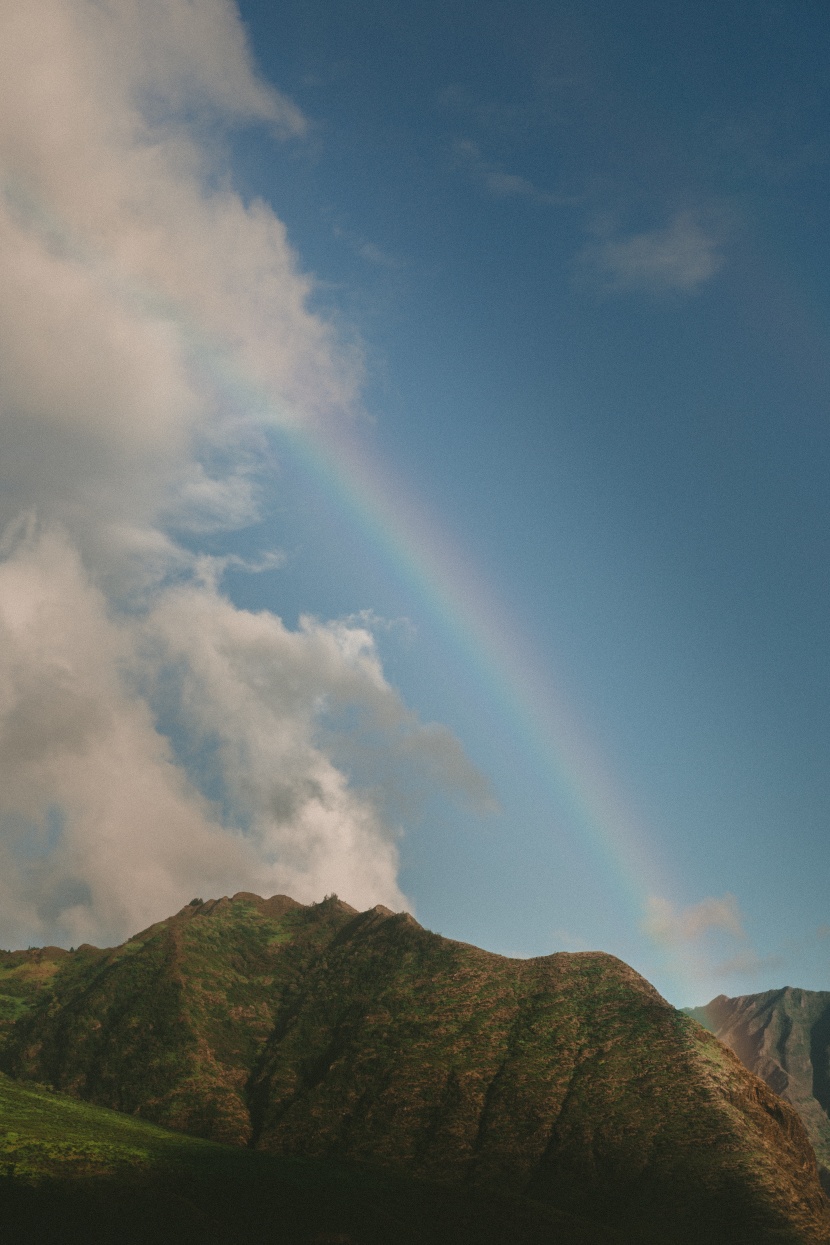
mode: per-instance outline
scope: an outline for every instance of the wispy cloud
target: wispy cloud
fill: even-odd
[[[503,135],[511,138],[524,137],[539,121],[538,108],[517,102],[478,96],[461,84],[455,83],[447,86],[437,93],[436,102],[438,106],[462,117],[464,125],[492,135]]]
[[[353,231],[335,224],[333,231],[335,237],[346,242],[357,255],[368,263],[378,267],[393,269],[402,268],[402,260],[388,252],[371,241],[364,238]]]
[[[758,952],[746,930],[737,897],[728,893],[718,897],[708,897],[693,905],[677,907],[661,897],[651,896],[647,903],[641,927],[663,954],[670,970],[685,982],[686,988],[700,999],[700,991],[741,993],[800,978],[804,972],[814,974],[816,961],[823,964],[830,926],[816,926],[765,953]]]
[[[192,573],[195,581],[214,589],[218,588],[227,570],[231,569],[250,575],[256,575],[280,569],[286,565],[287,557],[284,551],[273,549],[260,552],[256,557],[248,558],[236,554],[214,555],[202,553],[194,555],[192,563]]]
[[[714,930],[722,931],[740,940],[746,938],[738,902],[734,895],[728,893],[718,898],[707,898],[693,905],[678,909],[665,899],[657,896],[648,897],[643,924],[644,931],[656,942],[665,945],[676,945],[695,941],[708,932]]]
[[[577,952],[591,950],[591,944],[578,934],[574,934],[565,928],[561,927],[553,930],[551,935],[556,949],[561,949],[571,952]]]
[[[382,631],[387,633],[395,632],[402,643],[406,645],[411,644],[417,636],[417,629],[410,618],[403,616],[392,618],[383,617],[371,608],[367,608],[346,616],[340,620],[344,625],[364,627],[374,634]]]
[[[766,971],[781,968],[786,961],[784,956],[777,954],[761,956],[752,947],[746,947],[716,964],[712,971],[712,977],[724,979],[744,977],[753,978]]]
[[[704,228],[693,212],[678,212],[665,226],[640,232],[624,234],[614,231],[604,224],[596,230],[598,236],[580,253],[579,263],[583,271],[592,274],[604,290],[611,292],[644,291],[659,295],[672,292],[693,293],[717,274],[725,261],[720,250],[721,238],[715,230]]]
[[[641,928],[676,964],[680,964],[691,978],[726,981],[731,978],[752,978],[767,970],[780,967],[785,961],[780,954],[760,955],[750,943],[738,901],[732,893],[716,897],[707,897],[697,903],[683,907],[676,907],[664,898],[657,896],[648,897]]]
[[[458,164],[472,178],[480,184],[495,198],[519,197],[543,205],[559,205],[574,201],[566,197],[541,190],[530,180],[522,176],[508,171],[499,163],[485,158],[478,144],[468,139],[457,139],[453,145],[453,153]]]

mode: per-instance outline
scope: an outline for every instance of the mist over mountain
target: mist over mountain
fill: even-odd
[[[113,949],[57,948],[2,953],[3,1042],[0,1064],[6,1073],[183,1133],[285,1160],[347,1165],[477,1199],[500,1196],[595,1227],[584,1239],[758,1245],[763,1242],[817,1243],[830,1240],[830,1210],[819,1183],[815,1160],[799,1116],[697,1022],[672,1008],[635,972],[613,956],[585,951],[516,961],[432,934],[408,916],[379,906],[361,914],[334,897],[308,907],[282,895],[266,900],[243,892],[229,899],[198,901]],[[549,1220],[536,1240],[576,1240]],[[481,1227],[469,1240],[494,1240]]]

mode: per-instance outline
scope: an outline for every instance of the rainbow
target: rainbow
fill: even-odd
[[[477,684],[485,689],[501,719],[548,789],[552,805],[560,808],[599,862],[612,877],[634,928],[640,928],[649,896],[674,893],[666,878],[666,868],[641,817],[632,812],[630,802],[572,704],[556,681],[551,662],[533,652],[503,602],[472,565],[470,557],[426,510],[394,469],[350,429],[282,426],[280,434],[300,468],[316,481],[357,526],[467,660]],[[666,967],[686,994],[696,968],[686,948],[683,963],[673,962]]]
[[[349,428],[327,421],[314,423],[274,409],[261,383],[241,374],[224,352],[157,291],[149,301],[162,306],[182,331],[198,366],[211,373],[234,407],[262,414],[296,461],[359,528],[467,660],[477,684],[485,690],[523,754],[548,786],[552,801],[582,833],[582,837],[613,876],[634,925],[640,924],[648,895],[670,893],[652,840],[589,734],[555,677],[551,662],[541,660],[522,637],[521,630],[497,594],[476,571],[469,556],[423,507],[403,479]],[[13,183],[4,184],[5,193],[21,199],[37,225],[60,233],[77,249],[79,240],[41,205],[35,204]],[[149,297],[148,292],[122,276],[117,279],[135,297]]]

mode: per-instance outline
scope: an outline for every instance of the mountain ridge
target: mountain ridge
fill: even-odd
[[[722,994],[702,1007],[685,1009],[686,1013],[712,1032],[739,1057],[744,1064],[798,1111],[816,1153],[824,1186],[830,1188],[830,992],[804,990],[797,987],[784,987],[760,993],[730,998]]]
[[[242,894],[192,904],[114,948],[55,953],[7,952],[0,959],[0,998],[16,1000],[17,1014],[5,1022],[0,1064],[4,1071],[191,1134],[288,1158],[359,1163],[460,1189],[527,1198],[626,1231],[632,1241],[817,1243],[830,1241],[830,1216],[799,1116],[698,1024],[674,1009],[628,965],[601,952],[561,953],[517,961],[433,934],[409,916],[378,907],[361,914],[333,896],[316,905]]]

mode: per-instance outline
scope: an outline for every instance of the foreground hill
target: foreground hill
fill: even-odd
[[[763,1079],[779,1095],[795,1107],[804,1123],[822,1169],[822,1177],[826,1187],[830,1185],[830,993],[786,988],[731,999],[721,995],[705,1006],[687,1011],[735,1052],[747,1068]]]
[[[27,1086],[0,1076],[0,1239],[19,1245],[193,1245],[385,1245],[502,1245],[506,1239],[513,1245],[626,1245],[621,1236],[529,1200],[475,1195],[351,1165],[284,1158],[196,1139],[38,1087]]]
[[[356,1163],[456,1189],[524,1199],[609,1226],[629,1242],[808,1243],[830,1240],[830,1221],[809,1144],[798,1116],[697,1023],[671,1008],[644,980],[616,958],[597,953],[561,954],[525,961],[506,959],[426,932],[411,917],[378,908],[361,915],[334,898],[306,908],[283,896],[266,901],[242,893],[231,900],[196,902],[116,949],[7,953],[4,969],[9,1018],[1,1064],[10,1074],[54,1085],[81,1098],[215,1141],[237,1144],[276,1156]]]

